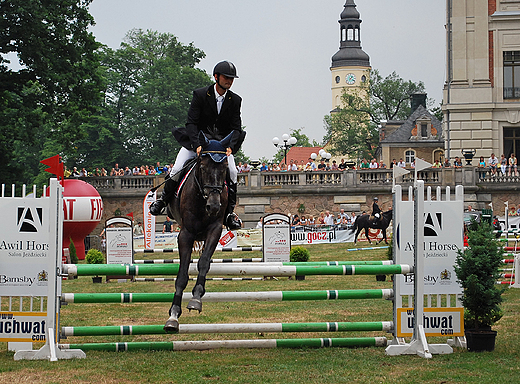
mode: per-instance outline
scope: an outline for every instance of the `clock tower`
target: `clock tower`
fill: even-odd
[[[333,55],[331,68],[332,80],[332,111],[341,106],[341,96],[344,88],[348,91],[359,90],[368,85],[369,77],[369,72],[371,68],[369,56],[361,49],[360,26],[361,22],[360,15],[353,0],[346,0],[343,11],[340,16],[340,47],[338,52]]]

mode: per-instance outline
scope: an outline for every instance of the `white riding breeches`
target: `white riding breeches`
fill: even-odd
[[[189,150],[184,147],[181,147],[174,164],[170,172],[171,177],[181,170],[185,162],[196,157],[197,156],[195,151]],[[227,158],[230,177],[232,183],[237,184],[237,178],[238,172],[235,164],[234,157],[231,153]]]

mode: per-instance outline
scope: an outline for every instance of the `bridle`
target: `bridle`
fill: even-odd
[[[201,184],[198,173],[200,172],[200,163],[202,159],[202,155],[206,154],[213,153],[225,154],[227,152],[219,151],[202,151],[197,161],[197,168],[199,169],[195,173],[194,178],[200,194],[206,202],[210,195],[216,193],[221,194],[225,185],[225,180],[222,185],[215,185]],[[209,189],[208,193],[204,192]]]

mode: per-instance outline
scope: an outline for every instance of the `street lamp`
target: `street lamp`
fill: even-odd
[[[320,160],[329,161],[331,157],[331,154],[326,152],[324,149],[320,149],[319,153],[318,153],[321,158]],[[311,153],[311,158],[312,160],[316,160],[318,156],[316,153]]]
[[[274,137],[272,140],[273,145],[278,148],[278,147],[284,150],[284,155],[285,163],[287,166],[287,161],[286,156],[288,149],[289,149],[296,144],[297,140],[295,137],[291,137],[287,134],[283,134],[282,137],[283,144],[280,144],[280,140],[278,137]]]

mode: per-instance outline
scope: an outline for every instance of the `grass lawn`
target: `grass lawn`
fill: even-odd
[[[275,383],[502,383],[517,383],[520,376],[520,319],[520,289],[507,289],[504,295],[503,317],[493,328],[498,331],[495,351],[490,353],[470,353],[460,349],[449,355],[435,355],[429,360],[414,356],[386,357],[384,348],[264,349],[243,349],[171,352],[167,351],[138,351],[122,353],[88,351],[86,359],[53,362],[41,361],[13,361],[13,352],[7,352],[7,343],[0,343],[0,383]],[[206,303],[201,314],[185,310],[180,320],[181,324],[198,323],[233,323],[280,322],[284,323],[338,321],[392,321],[392,302],[380,299],[372,300]],[[165,324],[170,303],[145,303],[141,304],[69,304],[61,309],[61,326]],[[261,281],[207,281],[207,291],[329,290],[391,288],[392,282],[376,282],[375,276],[308,276],[302,281],[283,278]],[[380,332],[330,333],[222,334],[70,337],[62,343],[236,339],[259,338],[263,339],[374,336],[393,337]],[[174,292],[174,282],[155,282],[92,284],[91,276],[63,282],[63,292]],[[368,260],[386,259],[386,250],[346,251],[361,246],[350,244],[310,245],[311,261]],[[262,257],[260,252],[216,253],[215,258],[241,257]],[[140,258],[165,258],[165,254],[160,253]],[[187,293],[192,289],[194,281],[188,283]],[[429,339],[432,344],[446,339]],[[168,255],[177,259],[176,253]]]

